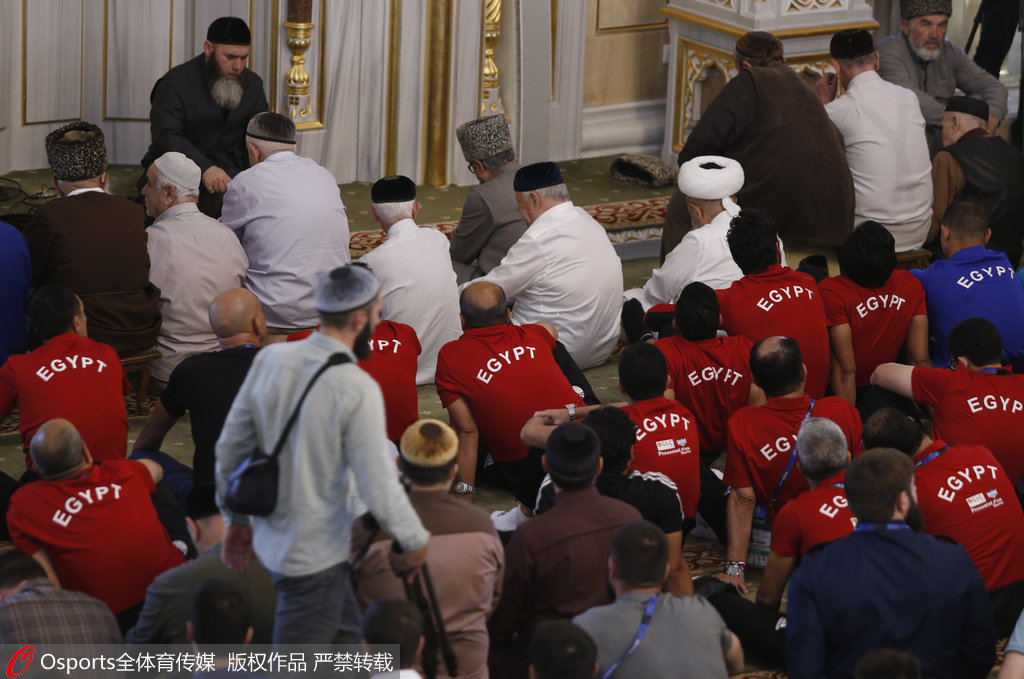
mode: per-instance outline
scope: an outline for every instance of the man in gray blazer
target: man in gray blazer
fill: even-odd
[[[508,125],[503,113],[466,122],[457,128],[456,134],[470,169],[480,182],[467,197],[460,220],[451,238],[450,254],[459,285],[486,274],[497,265],[528,228],[518,211],[513,186],[513,180],[518,167]]]

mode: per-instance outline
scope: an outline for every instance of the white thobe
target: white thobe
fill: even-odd
[[[932,199],[931,165],[926,134],[926,126],[917,97],[911,90],[885,81],[873,69],[859,74],[852,79],[846,93],[825,106],[827,114],[843,135],[847,159],[853,179],[855,194],[855,225],[869,219],[879,222],[893,234],[897,253],[922,247],[930,226]]]
[[[450,257],[448,239],[439,231],[432,228],[418,227],[412,219],[404,219],[392,225],[383,244],[361,257],[360,261],[369,266],[381,284],[383,299],[382,318],[412,326],[422,346],[417,365],[416,384],[428,384],[433,383],[438,352],[443,345],[460,337],[462,332],[459,316],[458,288]]]
[[[225,194],[221,221],[238,234],[249,260],[246,285],[262,302],[269,326],[284,329],[310,328],[318,324],[318,315],[314,306],[315,288],[321,277],[337,267],[350,263],[349,246],[349,225],[336,180],[330,172],[310,159],[301,157],[289,151],[275,153],[256,165],[240,173],[231,181]]]
[[[470,282],[487,281],[500,286],[507,296],[516,300],[512,313],[512,321],[518,325],[546,321],[556,327],[561,341],[581,369],[603,364],[616,345],[619,334],[623,286],[621,263],[605,231],[585,210],[568,201],[554,206],[539,216],[497,266],[485,276]]]

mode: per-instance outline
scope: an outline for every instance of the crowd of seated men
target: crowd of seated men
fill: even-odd
[[[409,514],[428,534],[425,556],[459,677],[725,677],[742,671],[746,657],[802,677],[986,677],[995,663],[996,639],[1010,637],[1002,676],[1024,678],[1024,499],[1024,375],[1024,289],[1017,276],[1024,226],[1019,187],[1008,187],[1023,160],[990,139],[1003,110],[985,100],[992,83],[972,71],[956,84],[976,98],[920,90],[892,75],[901,66],[926,69],[961,58],[928,31],[951,12],[943,0],[902,0],[904,31],[878,47],[865,31],[843,31],[831,40],[836,76],[810,88],[783,65],[781,42],[766,33],[748,33],[736,43],[737,76],[703,116],[684,152],[669,221],[684,228],[644,287],[624,292],[621,263],[600,224],[573,203],[557,163],[516,166],[507,121],[492,115],[460,126],[457,139],[480,182],[452,239],[417,223],[416,186],[405,176],[384,177],[371,186],[371,215],[387,235],[383,244],[350,266],[348,222],[333,175],[297,152],[295,125],[285,115],[258,112],[245,127],[250,166],[227,181],[219,221],[199,209],[205,172],[185,154],[172,150],[151,159],[138,202],[107,193],[107,150],[101,128],[81,121],[48,134],[45,147],[60,197],[40,209],[21,233],[2,225],[0,415],[18,411],[25,473],[0,479],[6,532],[15,548],[0,556],[0,643],[276,643],[296,605],[281,592],[296,579],[256,557],[237,568],[237,517],[225,510],[219,472],[241,398],[249,399],[272,343],[320,341],[357,309],[376,309],[349,339],[385,418],[373,419],[376,461],[407,481]],[[402,672],[438,673],[443,652],[392,566],[403,536],[356,517],[344,547],[364,642],[399,644]],[[124,354],[156,347],[155,402],[129,454]],[[725,556],[721,574],[693,578],[681,549],[693,538],[717,541]],[[623,338],[615,403],[599,401],[582,370],[605,363]],[[839,274],[787,265],[786,247],[838,246]],[[161,450],[169,431],[187,412],[195,450],[188,464]],[[510,489],[517,505],[488,514],[474,504],[478,482]],[[450,422],[419,418],[416,386],[433,384]],[[898,254],[925,245],[936,260],[925,269],[898,269]],[[783,147],[796,154],[791,172],[768,171],[764,154]],[[893,144],[876,143],[890,136],[912,163],[891,179]],[[382,499],[359,496],[357,485],[350,504],[362,512]],[[764,569],[754,602],[748,598],[752,568]]]

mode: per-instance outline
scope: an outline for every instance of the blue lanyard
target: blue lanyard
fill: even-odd
[[[915,463],[915,468],[920,467],[936,458],[947,450],[951,447],[948,445],[940,449],[933,451],[923,458]]]
[[[619,660],[601,674],[599,679],[609,679],[623,662],[628,659],[640,644],[645,635],[647,628],[656,608],[658,600],[658,595],[652,595],[648,602],[642,619],[633,642],[627,650]]]
[[[784,471],[772,496],[769,504],[773,507],[777,500],[785,483],[788,479],[796,460],[798,452],[797,445],[794,444],[791,454]],[[803,420],[808,420],[811,416],[815,402],[812,397],[808,408]]]
[[[876,523],[864,522],[858,524],[855,528],[856,531],[879,531],[910,530],[910,526],[903,522],[894,522]]]

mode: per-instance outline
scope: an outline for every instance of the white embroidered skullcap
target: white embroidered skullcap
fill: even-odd
[[[193,191],[199,189],[202,174],[198,165],[185,155],[179,152],[167,152],[156,159],[153,163],[157,168],[168,180],[185,188]]]
[[[727,213],[734,217],[739,213],[739,207],[729,198],[738,193],[744,183],[744,174],[741,164],[730,158],[709,155],[696,157],[684,163],[679,170],[678,187],[683,194],[691,198],[702,200],[713,200],[720,199]]]

